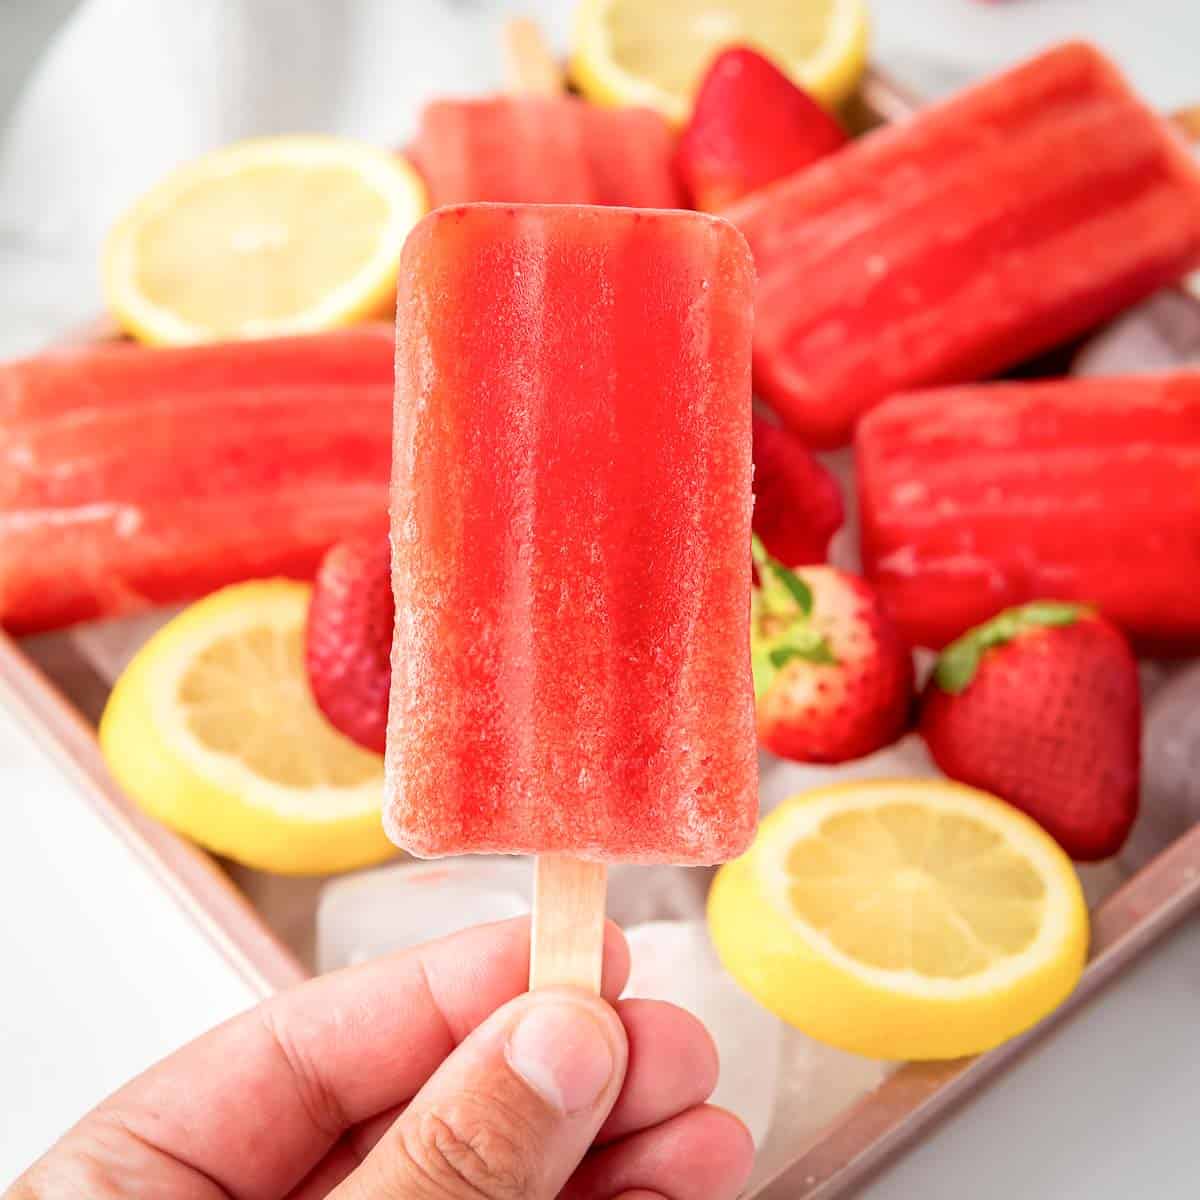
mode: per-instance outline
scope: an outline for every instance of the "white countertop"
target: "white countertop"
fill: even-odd
[[[214,1024],[254,1003],[255,995],[187,916],[170,900],[145,868],[82,799],[25,727],[0,708],[0,1080],[0,1190],[79,1116],[135,1073]]]
[[[86,1108],[145,1064],[253,1001],[249,989],[156,886],[144,868],[73,793],[70,784],[12,716],[0,710],[0,964],[4,984],[0,1015],[0,1188]],[[1200,1191],[1194,1146],[1200,1081],[1200,921],[1193,919],[1063,1030],[866,1189],[872,1200],[1044,1197],[1112,1200],[1142,1193],[1158,1200],[1192,1200]],[[1200,99],[1200,5],[1191,0],[1034,0],[876,0],[878,57],[908,81],[935,93],[1058,37],[1090,35],[1114,53],[1153,101],[1164,109]],[[69,0],[48,0],[40,5],[0,5],[0,123],[33,54],[53,25],[76,6]],[[567,24],[568,3],[446,3],[446,25],[476,11],[491,23],[502,8],[542,11],[560,34]],[[34,327],[18,309],[24,298],[10,289],[0,304],[0,348],[26,344]],[[383,22],[410,8],[359,0]],[[235,7],[240,0],[190,0],[196,6]],[[420,25],[420,37],[436,38],[434,26]]]

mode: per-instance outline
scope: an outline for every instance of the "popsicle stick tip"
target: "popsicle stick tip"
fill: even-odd
[[[565,81],[562,69],[553,54],[538,24],[530,18],[514,18],[505,25],[503,34],[505,67],[505,88],[510,92],[534,95],[555,96],[565,92]]]
[[[603,954],[606,869],[603,863],[591,862],[564,855],[542,855],[536,859],[530,975],[530,989],[551,986],[578,986],[599,993]]]
[[[121,329],[111,317],[102,315],[84,323],[71,327],[60,334],[55,340],[55,347],[64,347],[83,346],[120,340],[123,335]]]
[[[1189,141],[1193,143],[1200,142],[1200,103],[1177,110],[1169,115],[1168,119],[1171,125]]]

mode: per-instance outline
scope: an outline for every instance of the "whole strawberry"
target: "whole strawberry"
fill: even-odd
[[[826,561],[830,541],[844,521],[844,504],[837,481],[801,440],[788,430],[769,422],[756,413],[752,417],[755,504],[753,512],[753,528],[770,555],[788,567]]]
[[[1136,660],[1123,634],[1096,613],[1079,605],[1039,602],[1008,610],[967,633],[944,650],[924,696],[919,728],[934,759],[947,775],[998,795],[1033,817],[1074,859],[1086,861],[1108,858],[1122,846],[1137,813],[1139,788],[1141,709]]]
[[[859,577],[826,565],[792,571],[769,557],[756,537],[755,558],[759,584],[752,593],[752,650],[758,733],[761,744],[781,757],[807,762],[835,763],[861,757],[895,741],[907,727],[913,691],[912,657],[869,584]]]
[[[716,212],[750,192],[789,175],[843,146],[848,137],[834,118],[763,55],[749,48],[737,47],[724,51],[713,61],[697,93],[690,119],[680,139],[676,161],[679,174],[697,209]]]
[[[390,651],[395,611],[390,580],[390,552],[386,535],[341,542],[328,551],[317,573],[309,615],[306,642],[306,661],[311,689],[319,707],[336,728],[362,746],[382,753],[385,745],[390,681]]]

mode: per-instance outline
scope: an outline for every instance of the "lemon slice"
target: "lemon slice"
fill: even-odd
[[[659,109],[669,120],[682,125],[689,113],[693,94],[715,53],[732,44],[749,45],[771,58],[780,68],[827,106],[839,104],[854,91],[865,67],[869,29],[864,0],[665,0],[581,0],[576,13],[570,68],[573,80],[585,95],[600,104],[641,105]]]
[[[347,870],[379,861],[395,852],[381,829],[383,758],[349,741],[326,721],[311,697],[302,654],[311,588],[307,584],[272,579],[227,587],[187,609],[150,639],[119,678],[100,722],[100,745],[113,774],[130,796],[150,814],[215,852],[256,868],[287,874],[317,874]]]
[[[337,327],[380,312],[394,292],[399,256],[407,233],[428,208],[424,186],[414,169],[402,158],[368,144],[322,136],[289,136],[248,141],[211,153],[171,173],[133,206],[112,230],[103,252],[103,282],[110,309],[126,331],[148,343],[181,344],[312,332]]]
[[[788,802],[764,821],[750,853],[721,869],[710,896],[709,919],[715,945],[726,966],[746,990],[779,1016],[818,1039],[858,1054],[887,1059],[941,1059],[979,1053],[1023,1031],[1055,1008],[1074,989],[1086,957],[1089,924],[1078,878],[1065,854],[1034,822],[998,799],[962,785],[927,781],[857,782],[811,791]]]

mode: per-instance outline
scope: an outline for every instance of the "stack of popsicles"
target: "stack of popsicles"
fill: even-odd
[[[649,110],[600,110],[568,96],[507,96],[429,105],[412,148],[436,205],[494,199],[510,207],[444,207],[413,237],[401,282],[394,513],[402,648],[393,736],[394,830],[416,849],[565,847],[603,857],[617,828],[631,828],[623,854],[700,860],[723,854],[748,828],[707,805],[748,789],[739,625],[745,572],[744,341],[749,337],[751,269],[729,224],[662,210],[680,204],[670,129]],[[1150,646],[1197,647],[1196,379],[1047,386],[958,388],[1071,338],[1200,263],[1200,173],[1187,151],[1094,48],[1069,43],[750,195],[726,214],[748,238],[758,272],[752,364],[760,393],[810,446],[842,445],[868,410],[907,390],[859,426],[859,462],[866,565],[911,638],[938,646],[1002,607],[1041,595],[1094,601]],[[109,347],[0,367],[0,624],[22,633],[187,597],[250,574],[308,574],[326,545],[380,520],[390,456],[391,335],[370,329],[286,342],[154,352]],[[534,815],[549,782],[580,803]],[[528,201],[638,208],[531,208]],[[447,698],[423,710],[418,690]]]

